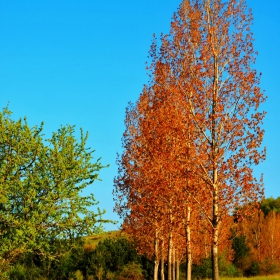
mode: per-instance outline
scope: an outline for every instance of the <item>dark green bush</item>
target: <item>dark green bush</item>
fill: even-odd
[[[259,263],[254,261],[254,263],[253,261],[249,269],[245,272],[246,276],[256,276],[261,274],[260,265]]]
[[[135,244],[131,241],[124,237],[120,237],[116,239],[108,238],[98,244],[95,250],[84,255],[83,267],[79,268],[84,272],[84,276],[90,275],[94,276],[98,279],[105,279],[109,278],[112,279],[112,275],[120,275],[121,272],[126,273],[128,267],[132,266],[133,268],[140,267],[141,269],[141,275],[146,279],[150,279],[153,273],[153,263],[144,256],[138,255]]]
[[[28,279],[24,276],[26,275],[26,271],[24,267],[18,264],[19,265],[14,266],[9,272],[8,274],[10,278],[10,280],[24,280]]]
[[[201,264],[192,266],[192,274],[194,279],[200,279],[211,278],[212,276],[212,263],[211,258],[206,258],[201,261]],[[225,256],[220,254],[219,259],[219,272],[220,276],[234,277],[238,277],[242,276],[242,272],[232,264],[226,260]]]
[[[192,275],[195,279],[199,279],[210,278],[212,277],[212,267],[211,258],[204,258],[203,260],[202,258],[201,264],[197,265],[195,263],[192,267]]]

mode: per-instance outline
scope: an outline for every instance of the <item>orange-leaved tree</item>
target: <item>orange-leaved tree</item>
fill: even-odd
[[[124,135],[124,153],[120,160],[120,172],[115,184],[117,197],[125,201],[124,207],[118,204],[120,210],[128,209],[125,213],[131,216],[138,214],[132,210],[136,206],[154,213],[145,217],[161,231],[167,223],[170,225],[169,240],[172,236],[173,224],[179,223],[176,214],[179,193],[183,207],[196,204],[196,209],[211,228],[211,246],[213,279],[219,279],[218,258],[218,247],[221,242],[219,235],[228,224],[230,212],[236,209],[248,209],[240,206],[257,201],[263,196],[262,178],[256,179],[253,174],[253,166],[259,164],[265,157],[265,151],[261,148],[264,132],[261,126],[265,113],[258,108],[266,100],[259,86],[260,76],[253,67],[256,55],[253,46],[253,37],[250,27],[252,23],[252,12],[246,8],[246,0],[184,0],[172,21],[170,34],[161,36],[161,47],[157,49],[157,40],[152,44],[150,69],[152,80],[150,86],[145,88],[135,108],[128,112],[126,122],[127,129]]]
[[[152,74],[156,74],[155,65],[159,62],[164,65],[160,86],[165,89],[165,95],[180,95],[191,122],[189,133],[185,142],[192,143],[191,150],[192,163],[190,163],[192,176],[200,179],[202,192],[189,192],[192,199],[196,201],[198,207],[211,226],[212,230],[212,257],[213,279],[219,279],[218,258],[219,232],[230,211],[243,204],[258,200],[263,195],[262,178],[256,179],[253,174],[253,166],[265,159],[265,151],[261,148],[264,132],[261,127],[265,112],[260,111],[259,106],[265,101],[265,97],[259,88],[260,76],[253,67],[257,53],[253,49],[253,35],[250,28],[253,19],[251,10],[247,9],[246,0],[230,0],[226,2],[221,0],[184,0],[181,5],[172,22],[170,34],[161,36],[161,48],[157,48],[156,39],[153,44],[151,54],[153,61],[151,68]],[[204,206],[210,204],[212,209],[211,213]]]
[[[164,65],[158,63],[155,69],[155,79],[152,86],[144,88],[143,92],[135,106],[131,106],[127,109],[126,118],[126,130],[124,134],[123,143],[125,150],[118,162],[119,166],[119,174],[115,181],[116,210],[124,219],[124,229],[135,237],[141,246],[140,250],[148,255],[154,255],[155,259],[154,279],[156,279],[160,257],[163,262],[168,259],[168,280],[174,275],[175,268],[174,259],[177,264],[177,277],[179,272],[178,265],[182,258],[181,249],[186,238],[181,236],[185,234],[184,226],[190,229],[190,218],[188,219],[190,212],[191,201],[189,193],[184,190],[191,185],[192,179],[187,175],[188,163],[189,144],[186,140],[188,135],[187,122],[188,115],[182,104],[180,95],[167,95],[165,89],[159,86],[159,79],[163,79]],[[163,247],[168,246],[168,258],[159,255],[159,239]],[[146,252],[151,248],[147,243],[155,239],[153,252]],[[187,248],[190,252],[190,242]]]

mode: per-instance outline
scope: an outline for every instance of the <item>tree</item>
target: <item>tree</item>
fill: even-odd
[[[161,36],[161,47],[157,47],[156,37],[150,51],[151,63],[149,67],[151,80],[143,91],[135,110],[131,112],[132,118],[126,118],[127,130],[124,135],[124,145],[125,151],[120,161],[121,168],[117,186],[119,199],[126,202],[127,214],[131,209],[134,202],[140,203],[145,196],[147,205],[155,205],[153,200],[146,199],[158,192],[161,201],[167,198],[167,203],[157,205],[156,210],[161,212],[166,204],[170,214],[178,201],[174,197],[179,185],[186,194],[181,197],[185,203],[189,199],[195,202],[202,218],[207,221],[211,229],[213,279],[219,279],[218,258],[218,248],[221,244],[220,234],[230,221],[229,216],[236,208],[247,209],[240,205],[252,205],[263,196],[262,176],[259,180],[253,176],[253,167],[265,159],[265,149],[261,148],[264,132],[261,126],[265,115],[259,108],[266,99],[259,87],[260,75],[252,68],[257,54],[253,47],[253,37],[250,27],[252,23],[252,12],[247,9],[245,0],[231,0],[227,2],[220,0],[184,0],[172,21],[170,34]],[[177,121],[173,114],[172,105],[179,116],[186,116],[186,121],[179,122],[181,128],[169,136]],[[167,124],[161,128],[161,137],[156,137],[158,130],[158,120],[164,115]],[[151,133],[146,133],[142,126],[144,122]],[[158,108],[170,108],[165,115]],[[159,216],[157,220],[166,223],[165,216]],[[174,139],[180,140],[176,143],[179,149],[174,149]],[[179,168],[173,168],[178,162],[182,163]],[[143,106],[151,110],[140,111]],[[148,98],[158,94],[158,99]],[[150,112],[155,114],[150,118]],[[155,183],[160,178],[160,184]],[[173,178],[179,184],[174,184]],[[172,152],[168,153],[169,146]],[[190,180],[191,184],[185,184]],[[175,224],[179,221],[174,219]],[[165,140],[162,134],[166,135]]]
[[[87,276],[96,274],[101,271],[106,275],[108,271],[115,273],[120,272],[124,266],[130,263],[138,263],[140,257],[137,253],[135,244],[127,238],[121,236],[115,239],[108,238],[98,244],[94,251],[87,254],[85,254],[85,258],[82,264],[85,266],[86,274]]]
[[[0,243],[0,264],[3,266],[16,259],[23,252],[34,252],[43,257],[54,257],[63,254],[64,245],[58,246],[61,243],[73,241],[86,234],[90,234],[101,229],[102,222],[106,222],[100,217],[105,211],[95,213],[88,208],[96,204],[93,194],[82,196],[81,192],[88,186],[98,179],[98,173],[103,167],[99,159],[92,164],[92,151],[86,147],[87,136],[81,131],[80,142],[74,137],[74,126],[61,127],[57,132],[53,133],[51,139],[43,140],[42,126],[29,127],[26,119],[16,121],[12,120],[11,115],[7,108],[0,114]]]
[[[234,251],[234,255],[233,264],[238,268],[239,268],[243,271],[247,269],[248,269],[251,264],[250,257],[250,248],[247,244],[246,240],[246,236],[244,234],[240,234],[242,235],[235,236],[233,240],[232,247]],[[236,234],[235,232],[232,233]]]
[[[280,215],[276,207],[271,207],[269,212],[265,215],[264,211],[268,211],[267,202],[272,203],[270,204],[274,205],[274,198],[269,198],[261,202],[261,209],[258,210],[253,217],[251,216],[244,219],[239,223],[237,227],[242,235],[240,236],[245,236],[247,245],[250,249],[250,258],[246,258],[247,266],[251,265],[250,269],[246,268],[248,273],[255,273],[257,272],[256,268],[266,274],[274,273],[276,268],[279,269],[280,267]],[[242,250],[238,249],[241,251],[237,254],[241,254],[242,254]],[[237,256],[236,260],[238,259],[238,255]],[[241,258],[241,263],[243,261]]]
[[[262,240],[261,245],[261,254],[267,265],[268,266],[278,265],[278,268],[280,268],[280,217],[280,213],[276,213],[275,211],[271,211],[265,218],[263,222],[263,229],[261,237]],[[268,273],[271,271],[267,271]]]
[[[156,39],[153,44],[151,53],[152,63],[150,68],[153,76],[155,72],[155,66],[159,62],[165,65],[163,76],[165,77],[160,86],[165,88],[165,93],[171,95],[181,93],[182,106],[189,112],[192,125],[188,141],[193,142],[191,155],[193,160],[191,165],[193,174],[205,183],[200,185],[205,195],[193,195],[197,192],[189,192],[197,203],[212,228],[212,251],[213,279],[217,280],[219,276],[218,267],[218,255],[219,233],[223,224],[223,219],[240,204],[246,204],[259,199],[263,196],[262,179],[258,180],[253,175],[253,166],[259,164],[265,157],[265,150],[261,149],[264,131],[261,127],[265,112],[260,111],[259,106],[266,100],[259,87],[260,77],[252,66],[255,62],[256,53],[253,48],[253,36],[250,28],[252,21],[252,12],[247,9],[245,0],[231,0],[227,2],[219,0],[184,0],[181,5],[172,22],[170,34],[161,36],[161,46],[158,51]],[[212,210],[210,214],[203,210],[204,203],[211,203]]]
[[[271,197],[263,200],[260,204],[261,210],[265,213],[263,214],[267,215],[272,211],[279,213],[280,211],[280,197],[279,197],[275,199]]]
[[[175,96],[169,96],[165,99],[160,89],[155,87],[152,91],[144,90],[139,102],[135,106],[131,106],[127,109],[126,120],[126,130],[124,134],[124,144],[125,150],[119,161],[119,175],[115,181],[115,194],[117,198],[117,204],[116,211],[125,218],[123,228],[137,239],[141,251],[151,257],[155,259],[154,279],[157,279],[158,268],[160,259],[159,248],[168,244],[168,277],[171,277],[171,266],[175,267],[174,260],[174,251],[176,251],[176,262],[182,259],[176,247],[176,242],[179,249],[183,245],[175,241],[183,230],[183,221],[186,205],[182,205],[182,199],[187,202],[186,193],[182,192],[182,186],[186,185],[185,169],[186,163],[180,161],[180,158],[186,158],[187,145],[184,141],[184,127],[186,122],[183,114],[177,108]],[[166,260],[163,256],[162,263]],[[148,246],[154,243],[154,247]],[[123,202],[122,198],[126,198]]]

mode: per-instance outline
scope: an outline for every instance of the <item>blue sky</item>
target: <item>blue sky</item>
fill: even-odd
[[[124,128],[125,109],[129,101],[136,101],[144,85],[148,80],[145,67],[153,33],[168,32],[172,15],[180,4],[180,0],[143,0],[139,1],[123,0],[82,0],[78,1],[50,0],[46,1],[24,0],[0,0],[0,107],[5,107],[9,101],[15,119],[26,116],[31,125],[45,123],[44,133],[48,136],[62,125],[72,124],[89,132],[88,146],[96,150],[95,158],[102,157],[102,164],[110,164],[110,167],[101,171],[102,182],[98,182],[92,186],[91,190],[100,202],[100,208],[108,210],[105,218],[118,220],[118,216],[113,213],[113,179],[117,174],[116,153],[122,151],[121,139]],[[259,0],[249,0],[247,5],[253,8],[254,18],[253,30],[256,39],[255,48],[259,53],[256,67],[263,75],[261,86],[266,92],[268,99],[263,108],[268,112],[264,126],[266,131],[264,143],[267,148],[267,161],[256,168],[256,174],[263,172],[267,197],[271,196],[276,197],[280,196],[280,185],[278,176],[280,175],[280,139],[280,81],[279,76],[280,54],[280,0],[272,0],[268,2]],[[107,230],[118,228],[114,225],[106,225]]]

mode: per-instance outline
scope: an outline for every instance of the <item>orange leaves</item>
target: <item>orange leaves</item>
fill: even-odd
[[[241,229],[241,233],[245,235],[251,252],[253,261],[259,262],[264,270],[266,265],[280,265],[280,213],[276,213],[273,211],[270,212],[265,216],[263,212],[260,209],[254,216],[252,219],[248,218],[243,220],[240,225]]]
[[[250,31],[251,15],[246,9],[245,1],[238,2],[234,0],[225,1],[213,0],[204,1],[200,0],[190,1],[184,0],[172,21],[170,34],[161,36],[161,47],[157,48],[156,39],[152,44],[150,54],[151,58],[149,86],[145,86],[137,103],[128,107],[126,115],[126,130],[124,134],[124,153],[119,162],[120,172],[115,182],[115,194],[126,196],[119,213],[126,216],[126,228],[133,232],[137,238],[142,239],[142,230],[149,234],[152,239],[157,228],[159,236],[165,239],[170,230],[179,235],[184,228],[185,207],[190,206],[196,218],[206,221],[207,226],[211,228],[213,247],[218,243],[218,233],[229,224],[229,213],[242,204],[257,201],[262,195],[262,181],[254,178],[252,167],[265,159],[265,152],[261,148],[264,132],[261,126],[265,113],[258,111],[260,106],[266,99],[259,87],[259,77],[251,65],[255,62],[252,35]]]

